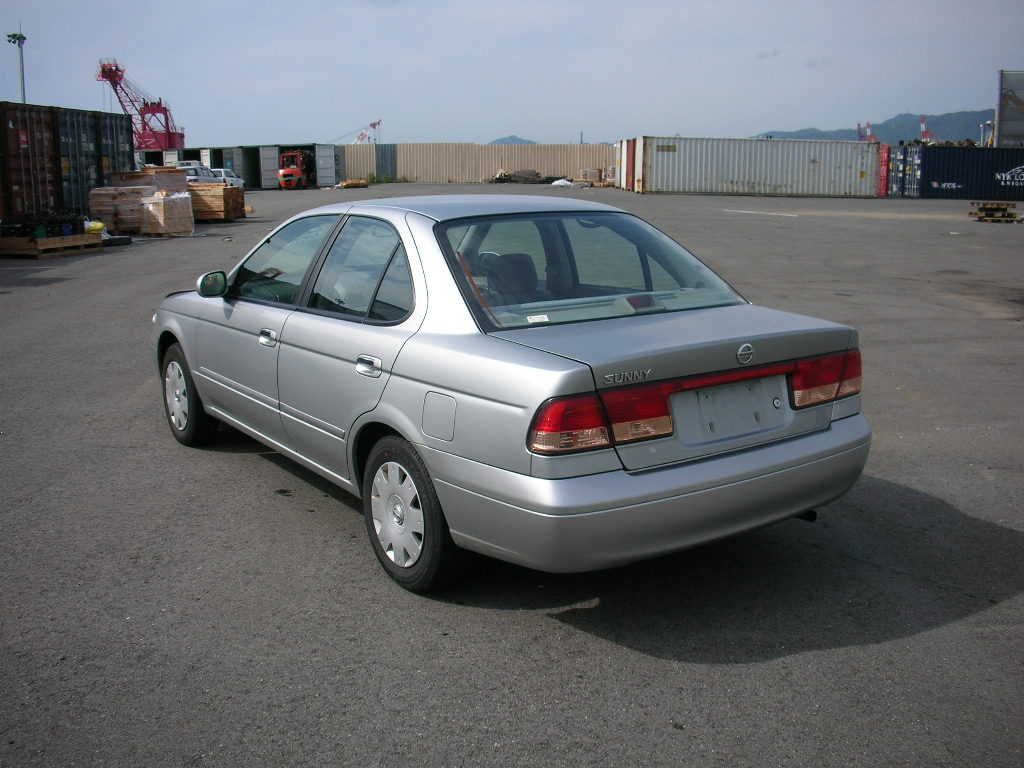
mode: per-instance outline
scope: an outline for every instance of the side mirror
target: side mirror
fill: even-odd
[[[227,277],[224,271],[214,271],[202,275],[197,281],[196,289],[199,295],[205,297],[211,297],[224,296],[227,290]]]

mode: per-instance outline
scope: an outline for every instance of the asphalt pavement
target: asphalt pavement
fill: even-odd
[[[1024,226],[972,223],[966,201],[900,201],[634,195],[616,190],[395,184],[364,190],[251,193],[256,216],[235,223],[200,225],[194,238],[139,240],[129,246],[47,261],[0,261],[0,766],[396,766],[1021,766],[1024,749]],[[692,248],[752,301],[857,325],[861,333],[867,414],[876,433],[866,474],[845,498],[821,509],[817,524],[795,520],[672,556],[600,573],[554,576],[481,559],[458,587],[435,599],[408,594],[385,577],[368,545],[357,499],[229,429],[207,450],[187,449],[173,440],[164,420],[149,318],[165,292],[192,286],[200,272],[233,266],[268,228],[295,211],[343,199],[452,191],[556,194],[608,201],[645,217]]]

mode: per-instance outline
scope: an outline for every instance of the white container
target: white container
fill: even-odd
[[[871,142],[758,139],[711,139],[644,136],[637,139],[635,191],[640,192],[667,192],[736,195],[874,197],[879,173],[879,145]]]

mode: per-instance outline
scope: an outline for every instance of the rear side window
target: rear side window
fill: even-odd
[[[236,273],[231,292],[232,296],[292,305],[297,298],[298,290],[308,269],[319,252],[325,238],[338,220],[338,215],[313,216],[293,221],[275,233],[247,258]]]
[[[349,218],[341,232],[333,244],[314,285],[309,304],[312,308],[354,318],[366,318],[387,322],[399,319],[409,312],[412,301],[412,292],[407,259],[398,233],[389,223],[376,219],[354,216]]]

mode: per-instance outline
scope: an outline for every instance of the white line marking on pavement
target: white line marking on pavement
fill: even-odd
[[[794,218],[799,216],[799,214],[756,211],[750,210],[726,209],[721,209],[725,212],[744,214],[763,215],[769,216],[790,217]]]

